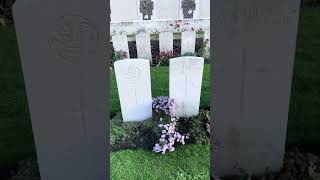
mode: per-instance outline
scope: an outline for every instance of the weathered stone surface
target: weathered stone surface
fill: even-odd
[[[213,136],[219,144],[217,153],[212,156],[217,175],[232,174],[242,171],[249,173],[264,173],[267,167],[271,171],[277,171],[281,168],[285,147],[286,133],[293,66],[299,11],[299,0],[286,0],[282,1],[272,0],[256,0],[222,1],[212,1],[214,5],[212,11],[214,34],[214,43],[212,48],[214,52],[213,75],[213,103],[212,107],[214,124]]]
[[[30,0],[28,1],[17,1],[13,8],[15,25],[16,29],[29,107],[41,178],[45,180],[69,180],[73,179],[82,180],[94,179],[99,180],[107,179],[108,164],[107,142],[108,136],[106,119],[107,119],[107,81],[106,46],[108,30],[105,22],[108,20],[107,13],[107,6],[105,1],[99,0],[94,3],[84,0],[67,0],[47,1]]]
[[[176,101],[177,105],[176,115],[179,117],[189,117],[198,115],[199,111],[200,100],[201,90],[203,71],[204,59],[200,57],[195,57],[188,56],[184,57],[181,57],[170,59],[169,72],[170,72],[169,83],[169,94],[170,98],[172,98]]]
[[[120,60],[115,62],[114,65],[119,96],[123,121],[142,121],[147,119],[152,116],[152,100],[151,91],[150,68],[150,64],[149,60],[139,59],[127,59],[125,60]]]

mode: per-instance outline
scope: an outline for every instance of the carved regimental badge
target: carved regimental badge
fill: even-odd
[[[53,52],[58,59],[67,60],[76,60],[82,56],[87,55],[94,54],[97,48],[98,44],[99,37],[99,33],[97,30],[95,25],[86,18],[82,16],[78,15],[66,15],[68,16],[63,16],[57,19],[56,23],[48,43]]]

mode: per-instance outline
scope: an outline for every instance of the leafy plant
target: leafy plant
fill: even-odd
[[[177,56],[177,53],[174,51],[161,51],[159,54],[158,62],[156,62],[157,66],[156,64],[157,67],[162,66],[168,66],[169,64],[169,59],[173,58]]]
[[[20,162],[19,162],[17,170],[9,179],[10,180],[27,180],[25,179],[32,180],[40,180],[40,175],[38,165],[36,158],[29,158]]]
[[[125,51],[119,50],[121,51],[115,51],[113,47],[111,49],[111,53],[110,68],[112,71],[113,67],[115,61],[124,59],[129,58],[127,52]]]
[[[187,52],[182,55],[180,56],[196,56],[196,54],[191,52]]]
[[[210,63],[210,50],[207,46],[207,43],[209,43],[209,40],[206,40],[202,46],[201,49],[200,47],[196,54],[198,57],[203,57],[205,61],[205,63]]]
[[[111,121],[111,130],[110,139],[111,151],[114,151],[124,149],[129,149],[144,148],[148,149],[152,148],[156,141],[157,140],[156,136],[156,130],[157,122],[151,119],[145,121],[137,122],[123,122],[121,114],[120,113],[114,117]]]
[[[15,1],[16,0],[0,0],[0,25],[6,26],[7,23],[11,23],[13,22],[12,7]]]
[[[200,110],[199,115],[194,117],[184,118],[180,118],[179,121],[179,127],[178,125],[179,130],[184,133],[188,132],[190,137],[189,143],[203,144],[207,144],[210,143],[210,111],[206,110]]]

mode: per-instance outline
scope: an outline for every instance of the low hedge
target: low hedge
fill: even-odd
[[[123,149],[139,149],[137,148],[149,149],[151,150],[154,145],[158,140],[157,132],[158,130],[158,119],[155,118],[148,120],[140,122],[123,122],[122,118],[119,112],[111,121],[111,132],[110,137],[111,151],[115,151]],[[199,116],[188,118],[180,118],[177,124],[177,128],[179,132],[183,133],[189,133],[190,137],[186,143],[191,144],[206,144],[210,143],[210,115],[209,111],[205,110],[200,110]]]

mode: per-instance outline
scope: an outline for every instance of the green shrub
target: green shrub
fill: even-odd
[[[159,53],[159,57],[156,60],[157,67],[162,66],[168,66],[169,64],[169,60],[172,58],[177,57],[177,53],[174,49],[173,51],[162,51]]]
[[[207,144],[210,143],[210,111],[206,110],[200,110],[199,115],[194,117],[186,118],[179,118],[179,123],[177,128],[183,133],[189,133],[190,136],[189,143],[203,144]]]
[[[319,157],[309,153],[301,153],[297,148],[286,152],[284,157],[283,166],[280,172],[272,172],[267,168],[263,175],[255,176],[251,176],[246,172],[242,169],[239,169],[239,175],[229,176],[220,178],[223,180],[242,179],[248,179],[249,176],[251,179],[260,180],[320,180],[320,159]]]
[[[12,24],[13,22],[12,7],[15,2],[15,0],[0,0],[0,26],[3,25],[5,26],[7,24]]]
[[[152,150],[152,148],[157,141],[159,136],[158,121],[159,117],[155,116],[152,119],[140,122],[123,122],[121,115],[119,112],[111,121],[111,131],[110,138],[111,150],[115,151],[123,149],[134,149],[141,148],[148,149]],[[189,133],[190,139],[185,142],[187,143],[206,144],[210,143],[210,132],[208,128],[210,129],[209,122],[210,124],[210,118],[209,111],[205,110],[201,110],[198,116],[190,118],[179,118],[177,125],[177,129],[183,134]]]
[[[30,158],[25,160],[24,160],[19,163],[18,166],[17,171],[8,179],[11,180],[40,180],[40,175],[38,165],[36,158]]]
[[[194,53],[190,52],[187,52],[181,55],[182,56],[198,56]]]
[[[144,121],[138,122],[123,122],[122,119],[121,114],[117,114],[111,121],[111,132],[110,137],[111,151],[113,151],[123,149],[130,149],[143,148],[152,149],[152,148],[157,140],[156,131],[157,126],[157,122],[152,119]]]
[[[204,59],[204,62],[208,64],[210,63],[210,52],[208,52],[206,51],[207,47],[205,46],[203,46],[197,51],[196,56],[201,57],[205,58]]]
[[[115,61],[125,59],[130,57],[128,55],[127,52],[120,50],[122,51],[115,51],[112,45],[110,49],[111,53],[110,65],[110,69],[113,69],[113,66]]]

